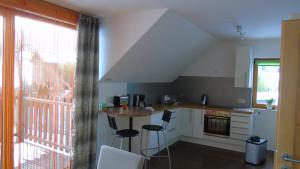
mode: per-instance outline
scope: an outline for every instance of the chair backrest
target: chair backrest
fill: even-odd
[[[162,117],[162,121],[167,122],[165,123],[169,123],[169,122],[171,118],[172,112],[168,110],[164,110],[163,116]]]
[[[116,122],[115,117],[113,117],[107,114],[108,122],[111,129],[116,130],[117,130],[117,126]]]
[[[142,156],[132,153],[115,148],[103,145],[101,148],[98,162],[97,169],[143,169],[144,159]]]

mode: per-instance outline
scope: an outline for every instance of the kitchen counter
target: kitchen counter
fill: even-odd
[[[178,108],[183,108],[198,109],[202,109],[210,111],[220,111],[231,112],[247,114],[252,114],[254,113],[254,109],[250,108],[232,108],[216,106],[204,106],[199,104],[185,103],[181,103],[177,105],[155,105],[151,107],[155,110],[151,113],[157,113],[161,112],[165,109],[170,109],[170,110]],[[116,116],[118,113],[118,116],[122,116],[123,113],[125,117],[125,114],[127,114],[123,112],[130,112],[136,116],[144,116],[145,113],[149,114],[148,110],[137,108],[130,107],[129,109],[125,110],[124,110],[121,108],[107,108],[102,110],[101,112],[105,112]]]
[[[148,116],[154,113],[149,110],[136,107],[129,107],[126,109],[121,108],[123,107],[112,107],[110,108],[106,108],[101,111],[104,112],[110,115],[111,116],[118,117],[116,116],[133,117],[137,117]]]
[[[247,114],[252,114],[254,113],[254,109],[250,108],[230,108],[226,107],[212,106],[204,106],[199,104],[185,103],[181,103],[177,105],[156,105],[152,106],[154,110],[154,113],[160,112],[164,110],[164,109],[168,109],[185,108],[198,109],[202,109],[214,111],[222,111],[231,112]]]
[[[119,118],[118,122],[122,128],[130,128],[139,129],[146,124],[161,124],[162,112],[166,109],[171,110],[173,113],[168,126],[169,127],[166,131],[166,140],[171,144],[179,140],[181,140],[214,147],[218,147],[236,151],[245,152],[245,141],[252,133],[253,109],[236,109],[228,107],[210,106],[203,106],[199,104],[184,103],[180,103],[176,105],[154,105],[151,107],[155,110],[146,109],[135,107],[128,107],[128,109],[124,109],[120,107],[109,107],[99,111],[115,117],[127,117],[125,118]],[[204,133],[205,117],[205,113],[210,111],[222,111],[231,113],[230,137],[218,137]],[[157,144],[157,140],[156,135],[149,135],[144,144],[150,147]],[[134,139],[132,143],[132,152],[139,153],[139,140]],[[156,154],[156,150],[151,150],[149,154]],[[105,118],[105,115],[101,114],[100,118]],[[130,122],[126,122],[128,118]]]

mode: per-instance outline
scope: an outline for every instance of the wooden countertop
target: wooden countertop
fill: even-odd
[[[115,107],[103,109],[102,112],[105,112],[113,116],[117,116],[134,117],[148,116],[154,113],[162,112],[165,109],[187,108],[196,109],[201,109],[215,111],[222,111],[239,113],[246,114],[253,114],[254,112],[254,110],[250,108],[249,109],[245,108],[246,109],[240,108],[241,109],[229,108],[215,107],[205,106],[198,104],[185,103],[181,103],[177,105],[156,105],[152,106],[154,110],[152,113],[150,110],[138,108],[136,107],[128,107],[128,109],[124,109],[120,107]]]
[[[104,112],[110,115],[115,117],[119,116],[128,117],[137,117],[148,116],[152,114],[152,111],[146,109],[142,109],[137,107],[129,107],[126,109],[125,109],[121,107],[113,107],[109,108],[106,108],[101,111]]]
[[[250,108],[227,108],[215,107],[205,106],[198,104],[184,103],[180,103],[182,104],[174,105],[168,105],[162,106],[164,105],[156,105],[151,107],[153,107],[155,111],[153,112],[160,112],[164,110],[165,109],[170,109],[183,108],[200,109],[215,111],[222,111],[231,112],[247,114],[253,114],[254,112],[254,110]]]

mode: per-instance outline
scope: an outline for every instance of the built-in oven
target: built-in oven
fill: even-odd
[[[209,110],[205,113],[204,118],[204,133],[207,135],[219,136],[224,137],[229,137],[230,135],[230,121],[231,116],[230,112],[229,112]]]

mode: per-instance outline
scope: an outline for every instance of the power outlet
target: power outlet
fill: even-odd
[[[246,103],[246,99],[239,98],[238,100],[237,98],[237,102],[240,104],[245,104]]]

